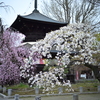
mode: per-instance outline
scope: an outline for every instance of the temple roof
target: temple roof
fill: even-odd
[[[40,22],[45,23],[53,25],[56,25],[60,27],[65,26],[69,23],[67,23],[61,22],[48,17],[40,13],[37,9],[37,0],[34,0],[35,4],[34,2],[35,6],[34,4],[34,8],[33,12],[28,15],[23,15],[25,16],[19,15],[18,15],[16,19],[12,25],[11,26],[11,27],[16,29],[19,30],[19,28],[18,27],[22,25],[23,27],[22,23],[27,21],[31,21],[29,22],[33,24],[35,22],[37,22],[42,23]]]
[[[37,10],[35,9],[32,13],[28,15],[22,16],[21,17],[31,20],[35,20],[40,21],[53,23],[62,24],[68,24],[66,23],[60,22],[50,18],[42,14]],[[19,16],[20,16],[20,15],[19,14]]]
[[[67,26],[68,23],[61,22],[48,17],[40,13],[37,9],[37,0],[33,0],[35,1],[35,8],[32,13],[31,13],[27,15],[22,16],[24,15],[18,15],[16,19],[10,27],[14,30],[16,30],[24,34],[26,37],[24,42],[27,42],[36,41],[40,39],[43,39],[45,37],[46,33],[50,32],[51,31],[59,29],[60,27]]]

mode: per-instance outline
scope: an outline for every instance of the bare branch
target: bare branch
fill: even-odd
[[[14,12],[14,10],[12,6],[8,5],[7,6],[4,2],[0,2],[0,8],[4,8],[7,13],[9,9],[10,11],[10,8],[13,9]]]

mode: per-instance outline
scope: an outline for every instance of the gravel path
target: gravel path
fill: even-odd
[[[5,99],[1,97],[0,96],[0,100],[15,100],[13,99]]]
[[[73,97],[73,95],[65,95],[63,96],[51,96],[41,97],[41,100],[74,100]],[[84,94],[78,95],[78,100],[100,100],[100,93],[98,94]],[[35,100],[35,98],[33,97],[29,97],[31,98],[20,98],[20,100]],[[0,97],[0,100],[15,100],[13,99],[4,99]]]
[[[73,95],[67,95],[65,96],[51,96],[45,97],[41,97],[41,100],[73,100]],[[100,94],[88,94],[84,95],[80,95],[78,96],[79,100],[100,100]],[[36,100],[32,97],[30,98],[21,98],[24,100]]]

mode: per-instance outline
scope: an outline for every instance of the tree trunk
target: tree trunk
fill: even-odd
[[[96,80],[97,78],[100,83],[100,74],[98,68],[99,70],[98,66],[95,66],[87,63],[84,65],[91,69],[94,73]]]

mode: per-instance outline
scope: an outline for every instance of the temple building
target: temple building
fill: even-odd
[[[19,15],[18,15],[16,19],[11,26],[11,28],[16,30],[24,34],[26,37],[24,42],[34,42],[40,39],[43,39],[45,37],[46,33],[47,33],[51,31],[59,29],[59,28],[67,25],[67,23],[60,22],[50,18],[40,13],[37,9],[37,0],[35,0],[35,6],[33,12],[28,15],[23,16]]]
[[[33,12],[28,15],[23,16],[19,15],[18,15],[16,19],[10,27],[14,30],[16,30],[20,32],[26,36],[26,37],[23,43],[25,47],[26,46],[30,48],[32,45],[31,43],[44,38],[46,34],[47,33],[51,31],[53,31],[59,29],[59,28],[67,25],[67,23],[57,21],[46,16],[40,13],[37,9],[37,0],[35,0],[35,3]],[[44,61],[40,59],[40,63],[38,64],[37,65],[37,72],[41,71],[45,65],[46,64],[42,62]],[[53,51],[50,52],[54,55],[58,52]]]

